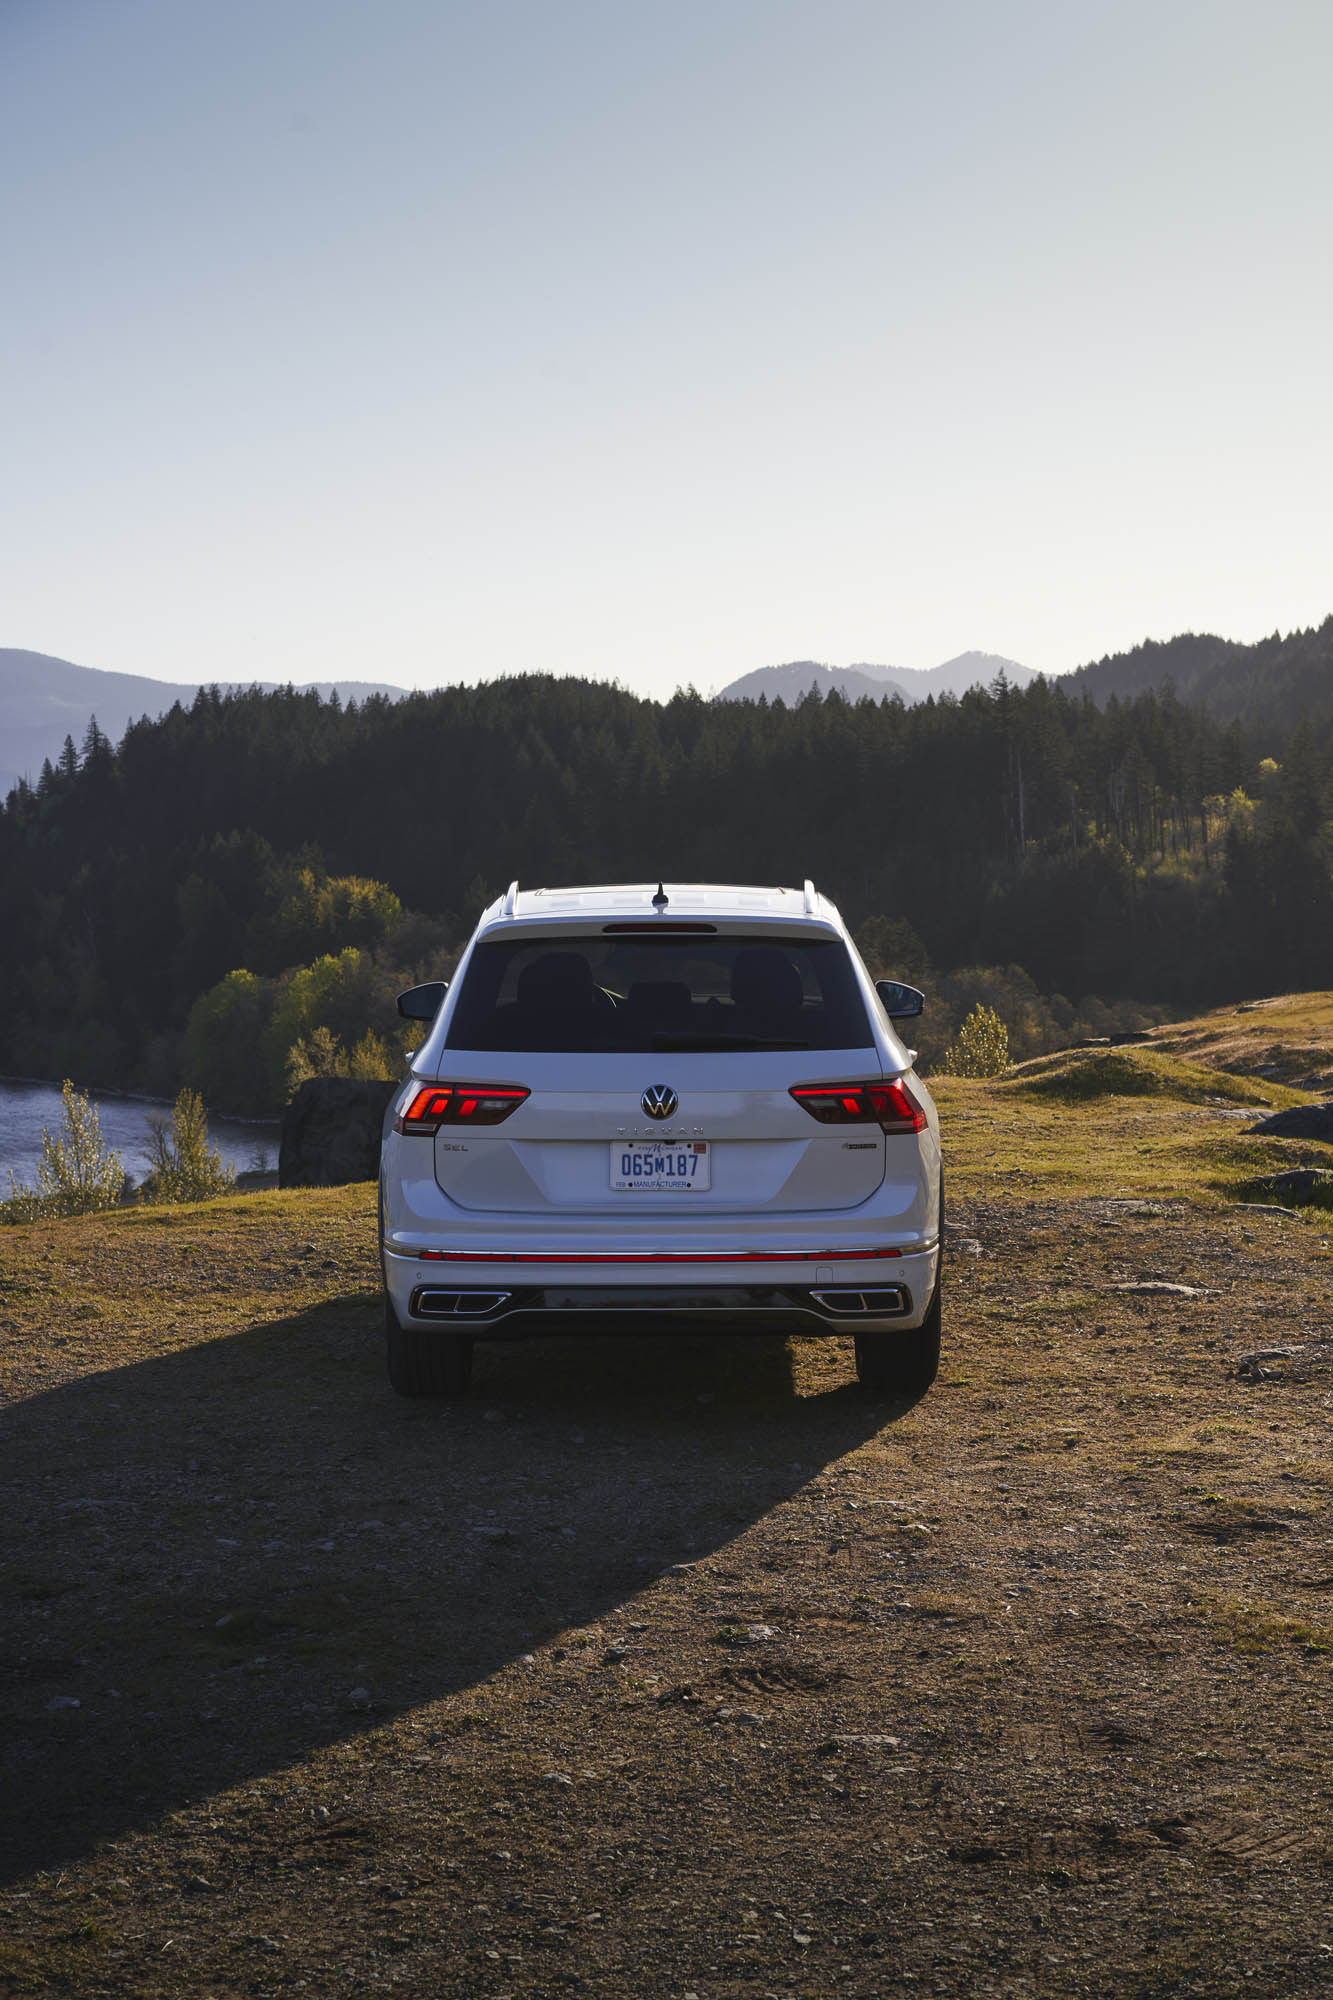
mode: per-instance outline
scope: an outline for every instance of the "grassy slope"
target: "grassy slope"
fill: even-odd
[[[382,1383],[370,1188],[253,1197],[0,1232],[3,1815],[0,1990],[88,1995],[398,1991],[465,1996],[970,1993],[1313,1994],[1326,1988],[1328,1705],[1333,1616],[1331,1375],[1298,1355],[1251,1383],[1235,1373],[1246,1349],[1332,1340],[1329,1222],[1237,1210],[1227,1188],[1320,1149],[1244,1137],[1233,1087],[1203,1088],[1190,1064],[1067,1056],[993,1084],[941,1081],[952,1215],[981,1247],[954,1246],[942,1380],[911,1410],[864,1403],[840,1343],[560,1343],[489,1351],[465,1409],[397,1402]],[[1325,1001],[1292,1007],[1294,1034],[1332,1017]],[[1188,1283],[1196,1296],[1119,1291],[1133,1282]],[[1266,1082],[1239,1095],[1293,1099]]]
[[[1326,1147],[1248,1134],[1247,1128],[1271,1109],[1312,1101],[1310,1094],[1276,1083],[1223,1073],[1151,1048],[1130,1048],[1068,1052],[1037,1059],[990,1083],[939,1077],[930,1085],[947,1123],[950,1175],[972,1192],[1008,1183],[1066,1196],[1112,1195],[1175,1198],[1186,1194],[1203,1203],[1237,1198],[1247,1179],[1328,1158]]]
[[[1265,1068],[1287,1083],[1303,1083],[1326,1094],[1333,1092],[1333,993],[1280,995],[1217,1011],[1193,1020],[1166,1025],[1153,1035],[1154,1044],[1186,1058],[1243,1074]]]

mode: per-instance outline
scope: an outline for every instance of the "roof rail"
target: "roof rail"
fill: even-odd
[[[803,885],[804,901],[804,911],[806,915],[813,916],[816,912],[817,895],[812,879],[806,878]]]
[[[513,918],[516,914],[516,906],[519,889],[518,881],[516,877],[511,883],[506,891],[502,913],[504,918]]]

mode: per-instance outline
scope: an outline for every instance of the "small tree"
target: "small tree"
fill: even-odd
[[[286,1065],[286,1081],[288,1093],[291,1097],[304,1082],[319,1076],[342,1076],[347,1074],[347,1057],[336,1038],[326,1026],[318,1025],[306,1036],[298,1038],[289,1050]]]
[[[5,1206],[10,1220],[18,1222],[53,1216],[69,1216],[108,1209],[118,1204],[125,1188],[125,1174],[121,1155],[105,1145],[101,1137],[99,1113],[87,1093],[79,1092],[67,1078],[62,1085],[62,1128],[54,1134],[44,1128],[35,1188],[21,1187],[11,1178],[11,1199]]]
[[[1003,1019],[991,1008],[979,1003],[963,1022],[956,1040],[946,1052],[939,1065],[940,1073],[969,1077],[987,1077],[1002,1074],[1009,1064],[1008,1034]]]
[[[176,1098],[170,1123],[160,1118],[150,1119],[150,1144],[153,1166],[144,1189],[146,1199],[159,1202],[180,1202],[201,1200],[230,1191],[235,1185],[235,1171],[224,1162],[216,1147],[209,1143],[206,1112],[200,1095],[185,1087]]]

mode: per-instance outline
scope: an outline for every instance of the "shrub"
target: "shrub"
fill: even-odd
[[[939,1065],[940,1073],[969,1077],[987,1077],[1001,1075],[1009,1064],[1008,1034],[1004,1022],[992,1008],[979,1003],[965,1019],[954,1043],[946,1052]]]
[[[187,1087],[176,1098],[170,1123],[160,1118],[150,1119],[150,1143],[153,1165],[143,1189],[145,1199],[154,1202],[180,1202],[202,1200],[231,1190],[235,1184],[235,1170],[224,1163],[216,1147],[209,1144],[206,1113],[201,1097]]]
[[[11,1198],[3,1207],[7,1219],[14,1222],[95,1212],[118,1205],[124,1192],[125,1174],[121,1155],[105,1145],[101,1138],[99,1113],[89,1097],[66,1079],[62,1085],[63,1128],[54,1134],[44,1128],[35,1188],[19,1187],[11,1177]]]
[[[289,1095],[293,1095],[303,1082],[315,1077],[333,1076],[392,1081],[402,1074],[405,1064],[385,1037],[368,1031],[348,1050],[326,1026],[320,1025],[294,1043],[287,1057],[286,1076]]]

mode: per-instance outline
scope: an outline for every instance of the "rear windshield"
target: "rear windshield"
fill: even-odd
[[[846,948],[840,941],[682,936],[599,936],[481,943],[472,952],[452,1014],[446,1047],[484,1051],[623,1052],[747,1049],[860,1049],[872,1046],[867,1014]]]

